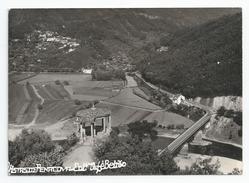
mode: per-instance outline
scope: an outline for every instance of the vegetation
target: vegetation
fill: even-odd
[[[201,109],[193,106],[188,106],[182,104],[178,105],[173,106],[173,105],[167,110],[170,112],[171,112],[187,117],[192,120],[194,121],[198,121],[205,113],[206,112]]]
[[[211,163],[212,158],[207,159],[204,159],[199,161],[197,161],[189,168],[185,168],[187,169],[179,171],[175,174],[193,175],[213,175],[222,174],[218,169],[220,168],[220,164],[218,160],[215,164]]]
[[[128,164],[125,168],[109,170],[106,170],[100,173],[102,174],[109,175],[151,175],[162,174],[167,175],[172,173],[178,170],[178,168],[171,155],[165,153],[163,156],[159,157],[156,151],[152,148],[151,141],[143,141],[139,140],[136,136],[135,138],[129,135],[125,137],[118,136],[118,135],[114,130],[107,142],[104,142],[96,147],[95,154],[98,160],[103,160],[107,159],[111,161],[112,160],[120,160],[124,161]]]
[[[63,162],[62,161],[65,154],[64,149],[59,146],[48,153],[48,152],[39,153],[35,154],[31,154],[25,157],[21,162],[19,165],[19,167],[36,167],[37,164],[41,164],[41,166],[46,167],[57,166],[61,166]]]
[[[232,16],[227,16],[211,22],[192,28],[182,30],[167,38],[164,44],[169,47],[168,51],[160,53],[152,51],[149,57],[140,62],[138,65],[143,76],[146,80],[155,84],[159,84],[169,90],[177,92],[189,97],[194,97],[198,96],[205,97],[210,97],[226,95],[233,95],[242,96],[242,18],[240,13]]]
[[[65,85],[69,85],[69,82],[67,81],[63,81],[64,86]]]
[[[137,121],[136,122],[130,123],[128,125],[128,131],[131,135],[133,137],[137,136],[138,138],[138,139],[142,140],[144,138],[149,136],[152,139],[150,140],[155,140],[157,137],[157,132],[154,128],[157,126],[157,122],[150,123],[146,121],[141,121],[143,122]]]
[[[55,83],[56,85],[60,85],[62,83],[58,80],[56,80]]]
[[[242,112],[240,111],[227,110],[224,106],[221,106],[217,111],[217,117],[223,116],[228,118],[232,118],[234,122],[240,126],[242,126]]]
[[[26,157],[33,154],[43,153],[47,152],[48,153],[52,151],[55,147],[55,144],[51,141],[51,137],[43,130],[29,130],[24,129],[22,132],[13,142],[9,141],[9,161],[12,165],[16,166],[20,164],[21,161],[25,159],[25,157]]]
[[[29,129],[31,130],[24,129],[19,136],[18,135],[14,141],[9,141],[9,161],[13,166],[17,167],[17,166],[21,167],[26,166],[36,166],[36,164],[41,164],[41,166],[62,166],[62,160],[68,150],[78,142],[78,139],[75,134],[70,135],[64,143],[60,145],[51,140],[51,138],[49,134],[43,130],[39,130]]]
[[[63,147],[64,151],[65,151],[69,150],[72,146],[76,145],[76,144],[79,140],[79,139],[75,133],[71,134],[69,137],[68,135],[66,142],[65,140],[63,144],[60,145]]]
[[[122,80],[126,80],[125,73],[123,70],[115,69],[107,69],[102,67],[98,67],[98,68],[93,70],[92,73],[92,78],[93,80],[104,81],[112,80],[117,79]]]
[[[169,97],[168,95],[164,94],[158,90],[154,90],[152,89],[147,85],[136,77],[134,77],[134,78],[138,84],[138,87],[149,97],[149,101],[157,105],[158,105],[163,108],[168,108],[172,105],[172,101]],[[133,92],[136,94],[141,97],[137,92]],[[145,99],[147,98],[143,97],[141,98],[145,98]]]
[[[77,99],[74,100],[75,105],[81,105],[81,101]]]
[[[43,109],[43,105],[42,104],[38,104],[37,106],[38,110],[42,110]]]

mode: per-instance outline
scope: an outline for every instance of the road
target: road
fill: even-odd
[[[194,106],[203,110],[206,112],[204,116],[196,122],[184,132],[180,135],[172,142],[165,148],[161,151],[159,152],[159,156],[160,155],[167,151],[168,152],[173,153],[185,143],[189,140],[189,138],[193,136],[196,132],[208,122],[213,114],[215,114],[215,111],[211,108],[198,103],[194,102],[190,100],[186,100],[182,102],[185,103],[183,104],[190,106]],[[172,97],[175,95],[162,89],[160,89],[156,86],[150,83],[145,81],[139,73],[135,73],[136,77],[143,81],[146,84],[150,87],[155,90],[159,90],[162,93],[166,94],[170,97]]]

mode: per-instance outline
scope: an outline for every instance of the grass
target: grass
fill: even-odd
[[[169,125],[174,124],[175,126],[178,125],[183,124],[184,126],[184,128],[189,128],[194,122],[191,120],[187,118],[174,113],[169,112],[165,111],[161,111],[163,112],[159,112],[153,113],[145,118],[145,120],[152,122],[154,121],[154,120],[158,122],[158,125],[161,125],[167,127]]]
[[[10,84],[9,87],[9,102],[8,100],[9,106],[9,121],[10,123],[14,123],[18,114],[25,102],[28,102],[25,96],[23,86],[18,84]]]
[[[38,115],[37,122],[38,124],[45,123],[53,124],[53,123],[57,122],[62,119],[65,118],[72,116],[73,112],[78,110],[86,105],[90,104],[87,102],[85,102],[81,105],[75,105],[74,101],[70,100],[70,101],[59,100],[61,101],[46,101],[43,106],[43,108],[40,112],[39,117]]]
[[[24,80],[28,78],[30,78],[36,75],[35,73],[11,73],[13,74],[9,74],[9,81],[12,82],[18,82]]]
[[[98,105],[97,103],[97,107],[104,108],[109,108],[107,109],[111,110],[112,124],[113,127],[117,126],[124,125],[128,124],[132,122],[139,121],[143,120],[150,112],[142,110],[137,110],[125,107],[113,105],[99,103]]]
[[[117,103],[120,104],[130,106],[138,107],[150,110],[154,110],[161,109],[160,107],[149,102],[134,94],[132,88],[126,88],[121,91],[120,94],[114,97],[107,100],[109,102]]]

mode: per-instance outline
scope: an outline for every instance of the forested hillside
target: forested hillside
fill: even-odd
[[[189,97],[194,97],[198,96],[205,97],[209,97],[227,95],[233,95],[242,96],[242,17],[240,12],[238,14],[226,16],[216,20],[197,26],[178,31],[171,36],[165,37],[160,41],[162,48],[168,48],[163,51],[151,51],[150,57],[147,58],[138,64],[143,75],[147,80],[153,83],[158,84],[170,90],[181,93]]]
[[[77,69],[98,63],[108,62],[117,66],[135,61],[139,61],[149,56],[148,48],[157,43],[161,37],[166,37],[183,28],[195,26],[217,18],[227,14],[233,14],[241,9],[227,9],[222,9],[17,9],[12,9],[9,13],[9,38],[10,42],[9,46],[10,54],[10,70],[16,69],[21,72],[26,69],[29,71],[51,68],[70,68]],[[63,44],[66,39],[80,45],[70,50],[70,45]],[[55,39],[59,40],[59,43],[54,41]]]

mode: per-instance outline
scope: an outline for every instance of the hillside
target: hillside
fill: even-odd
[[[233,14],[241,10],[239,9],[18,9],[12,9],[9,13],[9,26],[10,70],[16,70],[20,71],[27,70],[35,71],[40,69],[55,68],[71,68],[76,70],[82,67],[92,66],[97,63],[107,62],[115,66],[136,62],[141,60],[149,55],[148,49],[153,45],[158,43],[161,37],[166,37],[183,28],[195,26],[228,14]],[[65,38],[78,47],[72,49],[69,44],[64,44]],[[47,35],[50,41],[46,39],[41,39],[40,35]],[[60,41],[51,41],[55,39]],[[125,70],[125,67],[120,68]]]
[[[203,97],[225,96],[230,95],[242,96],[242,17],[240,12],[238,14],[226,16],[216,20],[197,26],[178,31],[172,35],[161,39],[160,43],[160,47],[150,52],[151,56],[139,63],[141,71],[146,80],[159,85],[175,92],[179,92],[189,97],[194,97],[198,96]]]

